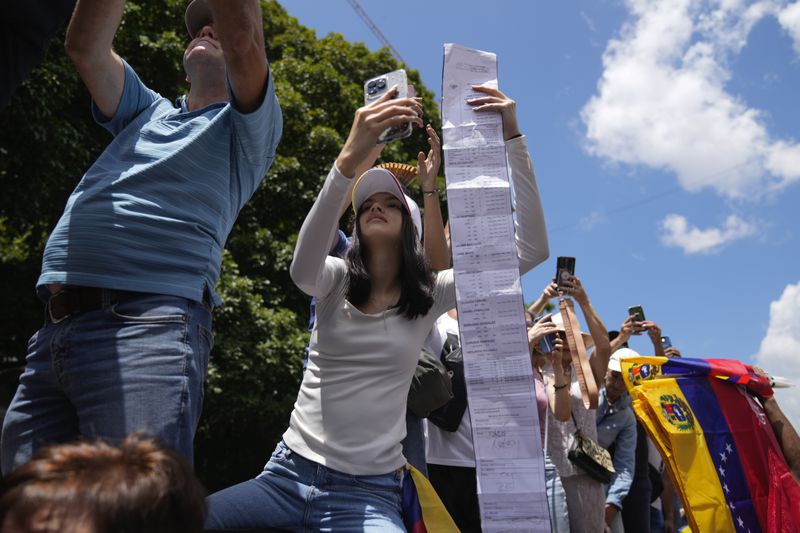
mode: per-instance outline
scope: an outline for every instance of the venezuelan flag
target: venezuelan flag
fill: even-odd
[[[433,487],[425,476],[411,465],[407,465],[402,486],[402,508],[405,527],[409,533],[459,533],[458,528],[448,513]]]
[[[621,360],[623,376],[633,400],[634,410],[659,449],[685,505],[693,531],[786,533],[800,530],[800,488],[791,477],[785,460],[762,408],[745,389],[750,389],[764,395],[772,395],[768,379],[755,369],[736,361],[713,359],[670,359],[659,357],[634,357]]]

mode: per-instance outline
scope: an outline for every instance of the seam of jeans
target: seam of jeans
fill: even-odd
[[[191,323],[192,309],[191,301],[187,307],[187,311],[183,325],[183,352],[182,356],[183,364],[183,381],[179,404],[178,418],[177,423],[178,435],[182,434],[186,409],[189,396],[189,384],[188,367],[189,355],[191,350],[190,341],[190,331],[189,324]]]
[[[303,531],[312,531],[312,523],[313,514],[312,510],[313,500],[317,491],[316,485],[317,479],[317,474],[319,471],[319,465],[315,465],[313,474],[309,484],[309,489],[307,493],[304,512],[303,515]]]
[[[54,325],[57,329],[51,336],[49,340],[49,351],[51,368],[57,382],[63,389],[63,369],[65,354],[67,350],[65,344],[68,342],[72,327],[72,321],[68,321],[59,325]]]
[[[188,322],[188,311],[186,315],[167,315],[153,316],[137,317],[123,314],[118,312],[117,307],[123,302],[116,302],[109,307],[111,315],[115,318],[122,321],[147,324],[150,323],[171,323]]]

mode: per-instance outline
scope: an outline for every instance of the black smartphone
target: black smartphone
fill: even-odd
[[[628,311],[629,316],[633,316],[636,323],[645,321],[645,317],[642,306],[639,305],[635,306],[629,306]],[[641,334],[644,330],[644,328],[638,327],[634,327],[634,331],[636,335]]]
[[[636,306],[632,306],[628,308],[628,312],[629,316],[635,316],[635,322],[641,322],[645,321],[645,317],[642,306],[638,305]]]
[[[568,280],[575,274],[575,263],[576,259],[573,257],[559,256],[557,259],[556,283],[559,288],[563,285],[563,281]]]
[[[662,346],[664,349],[672,347],[672,344],[669,337],[667,336],[662,336],[661,338],[661,342]]]

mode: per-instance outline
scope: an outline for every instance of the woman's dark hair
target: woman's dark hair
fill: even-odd
[[[201,532],[206,514],[205,491],[186,460],[176,451],[146,437],[136,434],[115,445],[100,441],[87,441],[49,446],[38,451],[30,461],[19,468],[3,481],[3,490],[0,496],[0,526],[3,532],[25,532],[58,533],[91,532],[140,533]]]
[[[425,258],[422,246],[416,232],[411,216],[406,209],[402,208],[401,242],[402,256],[399,273],[401,286],[401,293],[397,307],[400,313],[410,320],[426,314],[433,304],[434,279],[431,270]],[[360,242],[360,216],[364,210],[363,203],[355,218],[352,244],[347,253],[348,279],[347,298],[352,304],[359,306],[367,302],[371,291],[371,280],[366,265],[366,245]]]

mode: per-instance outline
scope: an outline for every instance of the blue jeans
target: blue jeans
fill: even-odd
[[[274,528],[293,531],[336,532],[344,531],[387,532],[405,532],[401,511],[401,489],[403,474],[402,470],[380,475],[351,475],[331,469],[298,455],[280,441],[263,471],[258,477],[210,495],[208,499],[208,515],[205,528],[212,530]]]
[[[559,475],[554,464],[551,461],[549,454],[545,453],[545,483],[551,526],[551,532],[556,533],[569,533],[570,531],[566,495]]]
[[[2,470],[6,475],[28,460],[38,447],[70,441],[80,436],[119,440],[134,431],[145,431],[180,451],[191,463],[193,456],[193,438],[201,413],[204,381],[213,340],[211,334],[211,306],[179,297],[160,295],[145,295],[116,302],[115,290],[103,290],[101,309],[80,313],[57,324],[48,321],[29,341],[26,366],[4,421],[2,435]]]

